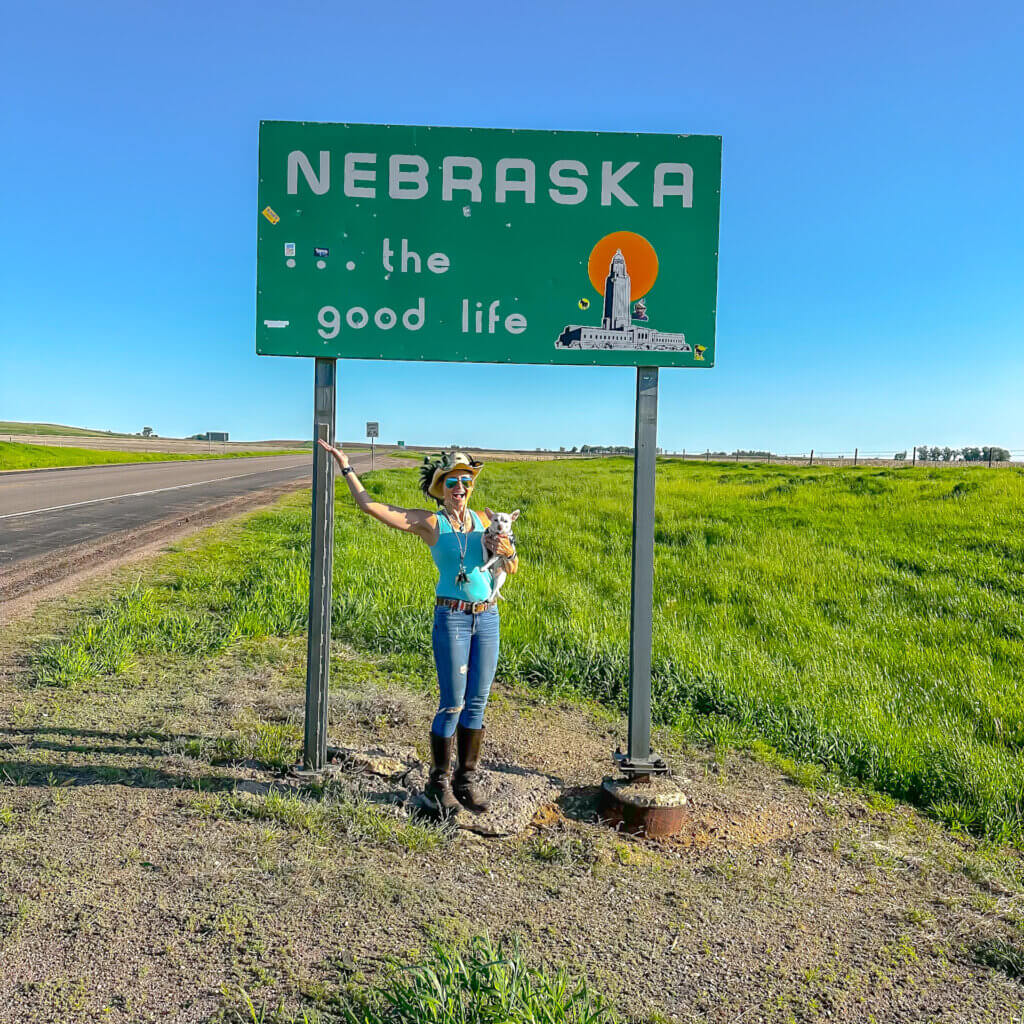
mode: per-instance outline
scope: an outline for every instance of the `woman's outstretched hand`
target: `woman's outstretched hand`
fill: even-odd
[[[340,469],[346,469],[349,465],[349,460],[346,454],[340,448],[335,447],[320,439],[317,443],[328,452],[336,461]]]

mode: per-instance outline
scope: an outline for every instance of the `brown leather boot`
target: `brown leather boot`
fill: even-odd
[[[453,780],[454,794],[463,807],[477,814],[483,813],[490,805],[477,783],[477,770],[485,728],[473,729],[465,728],[460,724],[457,728],[458,763]]]
[[[461,808],[452,790],[451,759],[455,738],[438,736],[431,731],[430,736],[432,765],[424,791],[424,795],[435,807],[439,814],[448,815],[455,813]]]

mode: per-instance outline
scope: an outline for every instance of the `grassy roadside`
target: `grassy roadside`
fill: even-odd
[[[979,475],[964,471],[809,470],[669,464],[660,465],[654,706],[657,723],[712,732],[725,744],[767,743],[788,757],[819,765],[925,809],[953,827],[1020,843],[1023,825],[1020,780],[1024,775],[1024,615],[1024,542],[1019,531],[1024,474]],[[500,674],[553,695],[595,698],[611,708],[624,708],[627,655],[629,463],[614,460],[602,463],[490,465],[477,500],[497,508],[523,508],[518,535],[525,569],[507,590]],[[184,651],[208,657],[242,638],[297,635],[305,629],[309,527],[305,496],[299,495],[248,521],[233,544],[216,543],[170,562],[165,580],[121,594],[35,654],[35,675],[42,684],[74,687],[98,675],[115,677],[143,653]],[[415,540],[371,525],[342,496],[336,509],[335,636],[429,675],[429,618],[434,568]],[[369,478],[380,498],[402,505],[423,504],[409,473],[388,470]]]
[[[0,471],[28,469],[154,462],[212,460],[306,454],[303,450],[216,453],[160,453],[115,451],[81,448],[52,446],[0,441]]]
[[[656,744],[686,781],[694,816],[678,845],[631,841],[593,822],[592,793],[607,768],[618,717],[593,703],[549,701],[538,683],[497,687],[488,720],[488,752],[564,781],[564,798],[522,836],[490,840],[442,832],[347,792],[360,776],[299,789],[282,773],[301,747],[304,639],[289,621],[289,563],[304,573],[308,494],[191,539],[152,565],[67,604],[44,609],[26,633],[53,632],[52,640],[25,644],[8,633],[0,644],[17,662],[0,666],[0,963],[0,1019],[16,1024],[69,1020],[295,1023],[472,1021],[471,1004],[495,1010],[477,1020],[518,1020],[500,1000],[519,985],[523,1018],[584,1024],[584,995],[564,1001],[578,986],[634,1024],[926,1019],[1000,1023],[1024,1011],[1017,973],[1024,964],[1024,870],[1015,852],[953,834],[880,797],[845,790],[827,773],[772,757],[795,780],[729,749],[733,731],[720,715],[657,729]],[[344,642],[334,642],[329,734],[356,747],[423,748],[434,696],[422,658],[413,650],[371,652]],[[92,662],[75,679],[46,683],[19,652],[41,654],[72,629],[82,651],[121,647],[121,663]],[[508,628],[525,600],[519,592],[504,609]],[[358,519],[349,542],[366,541],[368,522]],[[452,1001],[438,1004],[436,980]]]
[[[121,433],[47,423],[7,421],[0,421],[0,433],[31,435],[48,436],[130,437],[133,435]]]

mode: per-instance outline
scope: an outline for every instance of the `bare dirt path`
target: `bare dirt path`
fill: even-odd
[[[279,648],[274,668],[237,654],[197,677],[166,677],[135,692],[48,699],[4,686],[0,732],[0,895],[0,952],[8,966],[0,980],[0,1019],[6,1021],[207,1021],[223,1006],[240,1006],[242,988],[259,1004],[328,1000],[349,981],[379,976],[387,956],[407,957],[432,939],[455,942],[480,933],[518,942],[531,960],[572,965],[613,998],[628,1021],[892,1021],[1003,1022],[1024,1011],[1018,983],[976,961],[977,950],[1007,932],[1006,916],[1020,892],[987,863],[910,812],[881,810],[848,793],[806,790],[746,757],[690,748],[672,751],[674,766],[689,782],[694,814],[679,841],[654,843],[617,836],[595,822],[594,794],[620,723],[585,710],[558,709],[507,696],[494,709],[488,753],[559,778],[565,795],[542,810],[524,836],[488,840],[460,831],[431,850],[340,815],[337,828],[270,803],[267,793],[291,785],[255,761],[223,764],[216,751],[231,751],[230,738],[296,727],[302,689],[294,653]],[[350,743],[421,744],[431,700],[413,687],[375,676],[375,667],[343,654],[331,714],[333,735]]]
[[[615,834],[597,819],[597,788],[625,731],[621,717],[595,706],[553,703],[498,684],[489,711],[484,766],[494,779],[509,764],[550,780],[557,791],[520,834],[486,838],[462,828],[438,832],[374,797],[395,780],[384,762],[393,753],[425,759],[435,684],[388,655],[371,656],[334,644],[329,736],[337,746],[385,751],[380,767],[349,763],[322,789],[305,787],[286,772],[301,744],[305,638],[245,640],[207,661],[181,654],[142,655],[125,674],[72,689],[33,685],[28,664],[34,646],[130,577],[123,568],[84,590],[45,604],[0,639],[0,1022],[171,1021],[204,1023],[244,1009],[243,990],[259,1006],[317,1009],[326,1021],[347,985],[380,979],[388,957],[413,958],[433,940],[454,944],[480,933],[518,944],[528,959],[584,973],[615,1002],[625,1021],[647,1024],[793,1024],[799,1022],[1003,1024],[1024,1019],[1024,867],[1017,853],[956,836],[912,810],[844,787],[817,772],[705,744],[674,731],[657,731],[654,742],[686,784],[691,812],[680,836],[657,842]]]
[[[692,812],[681,836],[656,843],[615,834],[597,821],[595,795],[624,722],[597,707],[554,705],[498,686],[489,714],[485,767],[510,762],[554,780],[560,793],[521,835],[486,838],[461,830],[428,839],[391,808],[358,801],[368,779],[366,766],[342,771],[327,794],[305,791],[279,769],[297,752],[301,734],[304,638],[246,642],[207,664],[168,656],[143,661],[125,678],[74,691],[29,686],[20,642],[0,662],[0,963],[0,1019],[9,1024],[106,1020],[203,1022],[243,1006],[243,989],[258,1006],[312,1006],[326,1013],[346,985],[379,978],[389,955],[407,959],[432,941],[457,942],[482,933],[518,943],[531,962],[568,965],[613,998],[626,1022],[684,1022],[1011,1022],[1024,1016],[1024,992],[1013,976],[1024,894],[1018,856],[956,837],[915,813],[821,781],[805,785],[749,755],[715,750],[664,731],[654,738],[688,788]],[[426,728],[435,705],[430,685],[387,662],[335,645],[329,734],[335,744],[426,754]],[[45,630],[67,615],[68,602],[56,602],[33,627]]]

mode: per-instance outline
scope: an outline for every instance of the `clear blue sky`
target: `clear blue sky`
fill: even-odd
[[[3,240],[0,257],[0,419],[45,420],[130,431],[149,425],[167,436],[224,428],[237,438],[309,436],[312,361],[256,357],[253,341],[258,120],[291,119],[722,134],[724,141],[717,367],[662,372],[660,443],[671,450],[771,446],[777,452],[992,442],[1024,450],[1024,59],[1024,14],[1017,3],[479,3],[81,3],[39,1],[6,11],[0,111]],[[340,365],[339,436],[360,438],[367,418],[381,421],[382,438],[518,446],[631,442],[632,370],[346,362]]]

